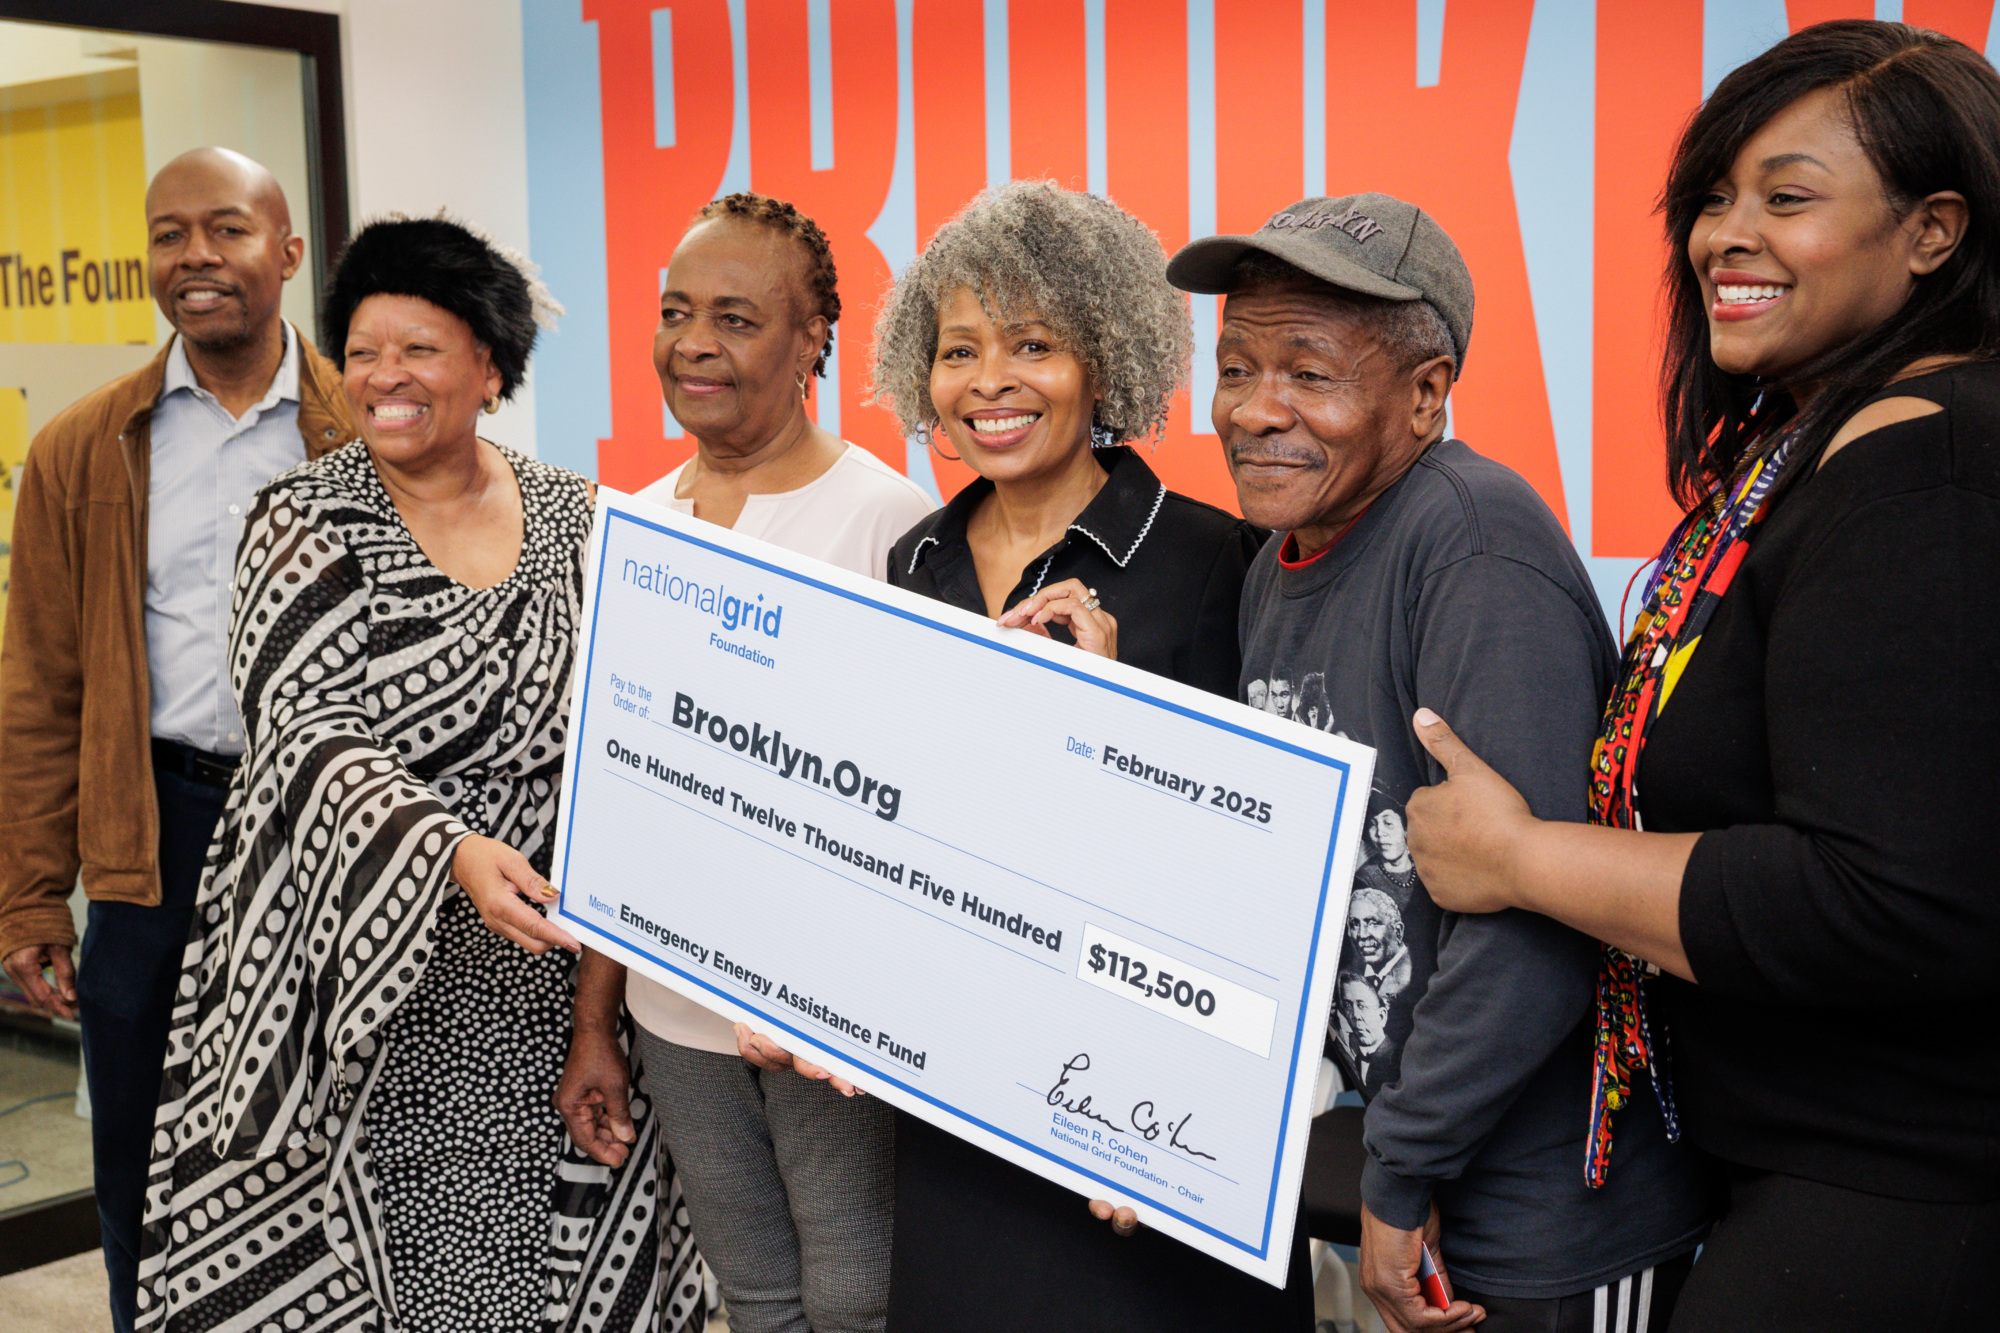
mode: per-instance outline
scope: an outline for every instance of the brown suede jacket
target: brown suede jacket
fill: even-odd
[[[0,958],[28,945],[75,944],[69,898],[79,871],[90,899],[156,905],[160,899],[157,809],[150,754],[150,683],[143,622],[150,490],[150,418],[163,384],[170,343],[149,365],[110,383],[64,410],[35,435],[22,472],[12,535],[11,586],[0,656]],[[356,435],[337,371],[302,333],[298,422],[305,457],[318,457]]]

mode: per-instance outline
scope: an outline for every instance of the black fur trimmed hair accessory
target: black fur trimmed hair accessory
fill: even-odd
[[[523,380],[540,325],[552,328],[561,311],[524,258],[501,248],[467,226],[444,216],[411,218],[393,215],[365,224],[344,249],[327,284],[324,302],[325,354],[344,370],[346,332],[356,308],[371,295],[386,294],[420,298],[460,318],[489,350],[502,381],[499,399],[509,400]]]

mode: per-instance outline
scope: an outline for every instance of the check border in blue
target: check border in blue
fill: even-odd
[[[604,511],[607,524],[599,550],[598,597],[588,625],[583,692],[569,731],[575,743],[593,689],[598,606],[602,603],[604,567],[612,541],[612,523],[629,523],[769,574],[922,626],[993,651],[1334,769],[1340,776],[1304,972],[1308,989],[1312,979],[1311,961],[1319,946],[1351,771],[1348,763],[1195,711],[1144,692],[969,633],[957,627],[769,563],[612,507]],[[890,1085],[984,1131],[1125,1195],[1137,1192],[1132,1185],[1109,1178],[961,1110],[907,1082],[871,1060],[847,1056],[849,1062],[867,1071],[872,1081]],[[570,896],[566,887],[559,913],[564,920],[613,942],[729,1002],[756,1013],[774,1029],[816,1044],[826,1044],[826,1035],[807,1032],[759,1006],[569,910]],[[1153,1205],[1180,1221],[1260,1259],[1268,1258],[1289,1117],[1280,1122],[1261,1236],[1254,1245],[1165,1204]],[[1309,992],[1301,995],[1289,1057],[1285,1104],[1289,1108],[1296,1090],[1299,1048],[1310,1009]],[[571,754],[568,800],[573,808],[582,767]],[[559,882],[568,885],[568,845]]]

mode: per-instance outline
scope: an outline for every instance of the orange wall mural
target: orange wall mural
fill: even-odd
[[[663,410],[649,357],[661,272],[693,211],[718,194],[745,187],[790,199],[826,229],[839,265],[844,306],[834,368],[813,399],[820,421],[948,497],[970,473],[906,440],[865,391],[872,319],[882,291],[939,224],[990,182],[1035,176],[1105,193],[1147,221],[1169,251],[1196,235],[1247,230],[1306,194],[1385,190],[1427,207],[1463,247],[1478,289],[1475,331],[1452,411],[1455,433],[1528,477],[1580,544],[1608,601],[1677,517],[1665,488],[1656,399],[1661,241],[1654,205],[1675,134],[1720,75],[1793,29],[1832,17],[1882,17],[1874,0],[1396,0],[1367,4],[1265,0],[526,0],[531,227],[536,258],[572,314],[535,367],[541,453],[625,489],[648,483],[692,451]],[[1196,297],[1197,366],[1154,461],[1173,487],[1233,508],[1233,496],[1208,414],[1216,301]],[[1902,0],[1900,17],[1988,48],[1993,0]]]

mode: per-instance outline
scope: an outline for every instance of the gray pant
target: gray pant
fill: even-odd
[[[828,1085],[790,1073],[764,1073],[739,1058],[687,1048],[640,1029],[645,1085],[679,1176],[696,1243],[722,1288],[732,1333],[880,1333],[886,1322],[894,1192],[893,1111],[871,1097],[845,1098]]]

